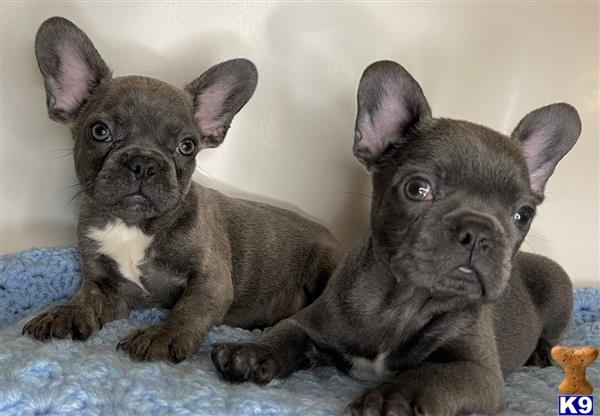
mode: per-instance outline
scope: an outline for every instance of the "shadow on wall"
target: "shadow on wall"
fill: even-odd
[[[270,43],[269,48],[279,58],[271,74],[278,85],[279,94],[274,98],[280,105],[278,116],[282,119],[291,134],[283,139],[281,155],[308,162],[299,167],[306,170],[308,179],[304,185],[317,195],[322,195],[329,200],[320,204],[326,211],[323,216],[329,218],[328,226],[344,244],[349,245],[361,235],[367,227],[370,202],[370,179],[365,169],[352,155],[352,149],[356,111],[356,89],[362,69],[366,66],[361,57],[369,57],[371,48],[368,33],[374,29],[376,22],[365,15],[359,7],[351,4],[276,4],[269,15],[267,25],[267,37]],[[349,27],[355,32],[352,41],[347,35]],[[335,65],[330,65],[331,57],[335,57]],[[310,166],[319,166],[316,174]],[[327,63],[326,67],[318,64]]]

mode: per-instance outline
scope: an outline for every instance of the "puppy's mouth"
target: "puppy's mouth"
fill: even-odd
[[[138,201],[140,202],[147,201],[151,202],[150,198],[140,191],[137,192],[128,194],[127,194],[122,197],[125,201],[125,199],[132,201]]]
[[[157,205],[153,199],[153,198],[146,194],[141,189],[134,192],[121,195],[115,195],[109,200],[102,198],[97,198],[92,195],[92,199],[98,204],[111,211],[119,213],[120,212],[124,212],[140,214],[146,214],[154,212],[158,212]]]
[[[119,205],[124,206],[131,210],[136,211],[146,211],[156,209],[154,202],[149,196],[145,195],[141,190],[137,192],[128,194],[123,196],[119,202],[114,205]]]
[[[486,294],[486,290],[481,273],[475,267],[468,265],[461,265],[450,271],[445,278],[436,283],[433,291],[443,296],[448,296],[448,295],[465,297],[472,300],[485,298]]]

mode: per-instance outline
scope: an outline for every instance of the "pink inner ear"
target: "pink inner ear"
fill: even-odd
[[[58,79],[48,78],[49,87],[54,93],[55,102],[52,106],[70,113],[76,110],[89,93],[89,84],[91,80],[90,68],[82,57],[72,48],[65,44],[57,51],[60,58],[60,74]]]
[[[531,186],[534,191],[538,192],[542,192],[545,183],[551,173],[550,170],[554,164],[544,159],[544,152],[549,146],[552,139],[553,126],[546,126],[533,133],[522,145],[522,149],[529,169]]]
[[[376,157],[382,154],[388,145],[400,141],[401,137],[400,127],[410,117],[399,94],[397,97],[392,97],[390,92],[396,88],[385,88],[386,93],[380,102],[377,110],[370,114],[365,112],[358,124],[360,130],[362,134],[362,138],[357,145],[358,148],[366,150],[372,155]]]
[[[226,80],[222,80],[208,87],[199,94],[197,98],[197,108],[195,116],[199,127],[202,133],[207,136],[213,136],[217,137],[223,134],[224,123],[226,123],[226,117],[223,113],[225,100],[226,100],[231,90],[231,83]]]

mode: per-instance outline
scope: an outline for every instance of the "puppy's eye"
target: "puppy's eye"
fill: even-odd
[[[89,134],[92,139],[98,141],[109,141],[112,137],[110,130],[107,125],[101,122],[94,122],[90,127]]]
[[[513,216],[513,220],[519,228],[524,228],[528,226],[534,216],[534,212],[532,208],[526,206],[518,209]]]
[[[195,148],[195,144],[191,139],[187,138],[182,141],[178,144],[177,150],[178,152],[184,155],[190,155],[194,152]]]
[[[406,183],[404,190],[407,197],[412,200],[419,201],[423,201],[432,200],[433,196],[431,184],[427,181],[423,179],[412,179]]]

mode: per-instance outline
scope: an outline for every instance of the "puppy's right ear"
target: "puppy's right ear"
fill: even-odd
[[[94,88],[104,80],[111,77],[111,72],[85,33],[68,20],[60,17],[52,17],[44,22],[38,30],[35,41],[35,52],[39,67],[44,79],[49,117],[53,120],[66,124],[72,124]]]
[[[366,68],[361,78],[358,89],[358,111],[355,129],[354,154],[368,169],[380,158],[391,145],[406,142],[409,130],[423,120],[431,116],[431,111],[420,86],[412,76],[400,65],[391,61],[377,61]]]
[[[216,147],[222,143],[234,117],[248,101],[252,96],[256,88],[258,79],[257,69],[253,63],[246,59],[239,58],[225,61],[210,68],[184,88],[193,98],[195,120],[202,135],[202,143],[204,148]]]

